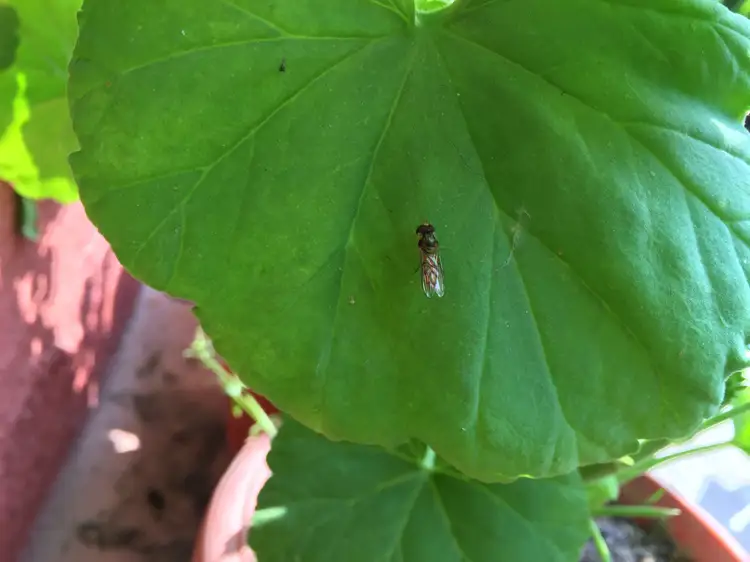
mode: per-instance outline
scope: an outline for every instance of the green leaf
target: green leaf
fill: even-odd
[[[14,62],[19,42],[19,37],[18,32],[19,22],[17,13],[13,7],[9,5],[0,3],[0,72],[9,68]]]
[[[78,148],[69,115],[66,96],[67,65],[75,43],[77,30],[76,15],[82,0],[10,0],[10,6],[15,8],[20,22],[20,43],[14,65],[0,75],[0,178],[10,183],[24,197],[36,199],[51,198],[63,202],[68,202],[78,199],[77,189],[67,161],[69,153]],[[4,41],[2,27],[0,22],[0,42]],[[0,44],[0,59],[4,49]]]
[[[215,2],[192,0],[88,0],[85,5],[69,84],[74,124],[83,149],[71,158],[87,211],[129,269],[152,286],[195,302],[203,327],[245,382],[303,423],[335,439],[390,446],[414,438],[428,443],[445,459],[469,476],[494,482],[506,477],[566,474],[581,464],[607,462],[637,449],[637,438],[683,437],[720,406],[724,377],[744,364],[745,335],[750,324],[750,166],[750,148],[741,121],[750,98],[750,32],[747,21],[710,0],[464,0],[434,14],[415,13],[409,0],[238,0]],[[435,224],[445,270],[446,296],[428,300],[421,291],[415,229],[425,219]]]
[[[538,562],[570,561],[576,559],[588,535],[586,495],[577,474],[542,480],[523,479],[511,484],[482,484],[427,470],[376,447],[332,442],[292,421],[286,420],[267,459],[273,475],[261,492],[249,540],[259,559],[265,562],[327,562],[333,560],[435,562],[495,562],[499,560]]]
[[[620,489],[619,481],[615,475],[610,475],[591,481],[586,484],[586,490],[589,509],[593,510],[601,507],[608,503],[617,499],[619,495]]]
[[[748,383],[745,369],[731,374],[725,381],[725,387],[724,396],[722,402],[722,407],[738,402],[742,403],[744,399],[743,393],[745,392],[748,386]]]
[[[750,13],[750,1],[746,0],[725,0],[723,3],[727,8],[731,10],[742,14],[746,16]]]

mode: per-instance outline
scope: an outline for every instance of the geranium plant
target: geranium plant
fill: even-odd
[[[245,384],[269,398],[288,416],[268,458],[274,475],[263,491],[251,541],[261,561],[314,560],[396,561],[573,560],[588,536],[591,509],[585,481],[611,477],[630,462],[638,464],[669,442],[684,439],[715,417],[725,399],[726,379],[747,366],[746,340],[750,322],[750,145],[742,123],[750,101],[750,25],[714,0],[220,0],[86,0],[79,16],[80,34],[70,68],[69,107],[80,148],[70,159],[84,205],[125,266],[150,285],[194,302],[201,324]],[[422,292],[417,227],[426,221],[434,226],[444,273],[444,296],[429,298]]]

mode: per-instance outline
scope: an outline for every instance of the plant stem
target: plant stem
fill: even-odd
[[[674,508],[669,508],[647,505],[609,505],[593,509],[591,514],[597,517],[616,517],[639,518],[652,518],[657,519],[662,518],[673,517],[681,514],[681,510]]]
[[[616,474],[617,472],[623,465],[617,462],[612,462],[608,463],[604,463],[585,466],[579,468],[579,473],[584,482],[589,482],[598,480]]]
[[[746,403],[728,410],[720,413],[704,421],[695,435],[707,430],[719,424],[746,413],[750,412],[750,403]],[[648,441],[643,444],[641,448],[634,456],[637,465],[641,462],[651,457],[664,448],[674,443],[667,439],[657,439],[652,441]]]
[[[750,412],[750,402],[738,406],[730,409],[706,420],[702,425],[700,431],[703,431],[745,413]]]
[[[724,0],[724,5],[730,10],[734,12],[737,12],[741,7],[744,2],[744,0]]]
[[[686,450],[677,452],[663,457],[655,458],[648,458],[636,463],[636,464],[621,471],[617,474],[618,481],[622,484],[654,468],[659,465],[684,457],[696,454],[708,452],[722,448],[731,445],[731,441],[730,441],[701,446]]]
[[[660,488],[645,500],[645,504],[650,505],[656,504],[661,498],[665,495],[666,491],[664,488]]]
[[[248,414],[269,437],[274,438],[277,433],[277,429],[273,422],[250,392],[238,394],[226,390],[239,384],[243,389],[247,388],[236,375],[227,371],[215,357],[215,352],[210,341],[199,326],[191,347],[185,355],[196,357],[209,369],[216,374],[226,392],[244,412]]]
[[[657,439],[643,443],[639,451],[632,456],[635,460],[634,466],[639,464],[642,461],[652,457],[661,450],[673,443],[673,442],[667,439]]]
[[[612,562],[612,558],[607,544],[603,537],[599,528],[594,520],[590,518],[589,523],[590,531],[593,542],[599,556],[602,562]]]
[[[435,463],[436,455],[434,451],[431,447],[427,446],[426,447],[425,453],[420,464],[422,468],[429,471],[433,471],[435,467]]]
[[[22,196],[16,192],[18,205],[17,210],[18,230],[24,237],[33,242],[37,241],[38,237],[37,224],[37,205],[36,201]]]

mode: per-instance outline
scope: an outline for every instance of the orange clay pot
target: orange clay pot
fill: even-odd
[[[655,494],[659,489],[664,489],[664,495],[654,504],[661,507],[679,509],[682,513],[665,521],[668,531],[680,550],[693,558],[694,562],[750,562],[750,556],[733,536],[716,521],[711,515],[698,505],[689,502],[674,490],[656,480],[650,475],[644,475],[625,485],[621,491],[620,503],[628,505],[642,504]],[[647,520],[637,521],[641,526],[646,527],[654,522]]]
[[[246,438],[242,447],[217,485],[207,511],[196,542],[192,562],[256,562],[256,557],[248,545],[247,535],[259,492],[271,474],[266,462],[266,456],[270,448],[270,440],[266,434]]]

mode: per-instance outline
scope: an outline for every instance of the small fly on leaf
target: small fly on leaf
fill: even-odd
[[[443,268],[439,252],[439,244],[435,235],[435,229],[430,223],[423,223],[417,228],[416,233],[418,237],[418,245],[421,256],[421,263],[422,285],[425,295],[429,298],[433,296],[442,297],[444,294],[444,275]]]
[[[283,57],[279,66],[279,72],[283,72],[282,73],[286,71],[286,59],[284,58]]]

